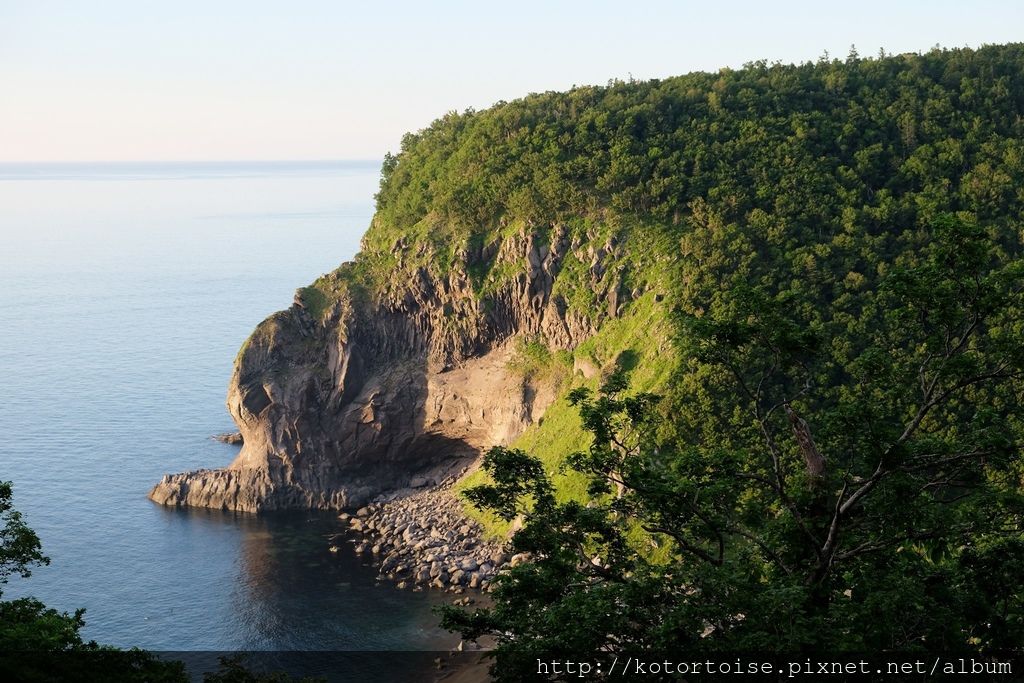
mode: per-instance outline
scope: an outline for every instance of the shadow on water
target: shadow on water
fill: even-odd
[[[232,529],[235,561],[232,590],[224,605],[210,605],[206,618],[222,620],[234,633],[213,639],[219,643],[231,643],[231,651],[259,652],[256,662],[268,671],[279,665],[294,673],[330,675],[331,680],[387,681],[392,680],[420,680],[413,676],[418,671],[428,679],[436,656],[453,648],[459,639],[439,628],[435,607],[451,598],[438,592],[399,590],[390,582],[378,580],[377,568],[354,553],[350,544],[344,543],[335,554],[329,551],[329,538],[341,530],[335,514],[314,512],[282,512],[254,514],[214,510],[159,508],[169,526],[191,528],[191,534],[209,538],[211,531]],[[194,653],[189,660],[201,665],[216,664],[216,653]]]

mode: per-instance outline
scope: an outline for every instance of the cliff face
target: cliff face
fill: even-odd
[[[487,246],[459,251],[444,277],[424,267],[398,266],[380,287],[367,288],[350,263],[318,284],[337,293],[300,290],[292,307],[261,322],[239,354],[229,386],[227,406],[244,439],[242,450],[230,467],[164,476],[149,494],[156,503],[254,511],[287,508],[340,508],[361,505],[382,491],[425,484],[459,470],[489,446],[508,443],[541,416],[554,397],[552,387],[530,380],[510,368],[516,338],[530,336],[554,348],[571,349],[593,332],[593,320],[569,310],[563,298],[551,294],[566,254],[571,250],[588,259],[579,240],[572,242],[564,229],[554,228],[545,243],[527,230]],[[487,296],[474,290],[468,272],[484,260],[513,273]],[[390,256],[399,264],[423,246],[397,243]]]

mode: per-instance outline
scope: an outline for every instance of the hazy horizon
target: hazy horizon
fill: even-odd
[[[219,158],[197,159],[168,159],[150,158],[128,159],[56,159],[36,160],[32,159],[16,160],[0,160],[0,166],[31,165],[95,165],[169,164],[247,164],[251,165],[266,164],[324,164],[339,163],[362,164],[381,164],[384,157],[376,158],[337,157],[339,158],[255,158],[251,159]]]
[[[760,59],[790,63],[814,61],[826,52],[843,58],[854,44],[861,55],[926,51],[937,44],[950,48],[1019,41],[1024,6],[990,1],[965,6],[951,1],[894,3],[869,0],[849,12],[805,1],[769,6],[749,0],[716,4],[651,0],[624,9],[614,2],[519,3],[513,11],[453,0],[428,5],[401,2],[375,6],[302,0],[292,3],[227,1],[213,5],[193,0],[158,6],[115,0],[96,8],[74,3],[0,0],[0,163],[76,162],[322,160],[377,159],[398,150],[403,134],[420,130],[448,112],[482,108],[537,92],[558,91],[620,79],[646,80],[732,67]]]

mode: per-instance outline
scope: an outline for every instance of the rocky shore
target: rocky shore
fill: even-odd
[[[485,540],[481,526],[465,516],[460,502],[452,491],[452,479],[439,486],[390,500],[380,501],[361,508],[354,513],[342,513],[339,517],[348,530],[332,538],[332,551],[337,551],[341,543],[352,542],[357,553],[371,555],[378,564],[382,575],[396,582],[400,588],[426,589],[433,588],[459,593],[470,589],[487,590],[496,574],[505,566],[519,564],[526,557],[507,553],[500,542]]]

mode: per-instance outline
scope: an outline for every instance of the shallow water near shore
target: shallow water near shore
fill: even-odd
[[[52,564],[6,586],[5,599],[29,594],[60,610],[87,609],[84,636],[108,644],[160,650],[430,650],[450,647],[456,639],[437,628],[432,607],[446,598],[438,593],[411,593],[377,581],[377,572],[345,547],[332,555],[325,537],[339,527],[333,515],[308,513],[261,515],[160,508],[145,498],[150,487],[165,473],[228,464],[237,450],[208,437],[234,429],[223,403],[234,356],[251,329],[270,313],[290,305],[294,290],[353,256],[372,215],[378,162],[317,163],[0,165],[0,363],[7,395],[0,405],[0,479],[14,481],[15,504],[39,535]]]

